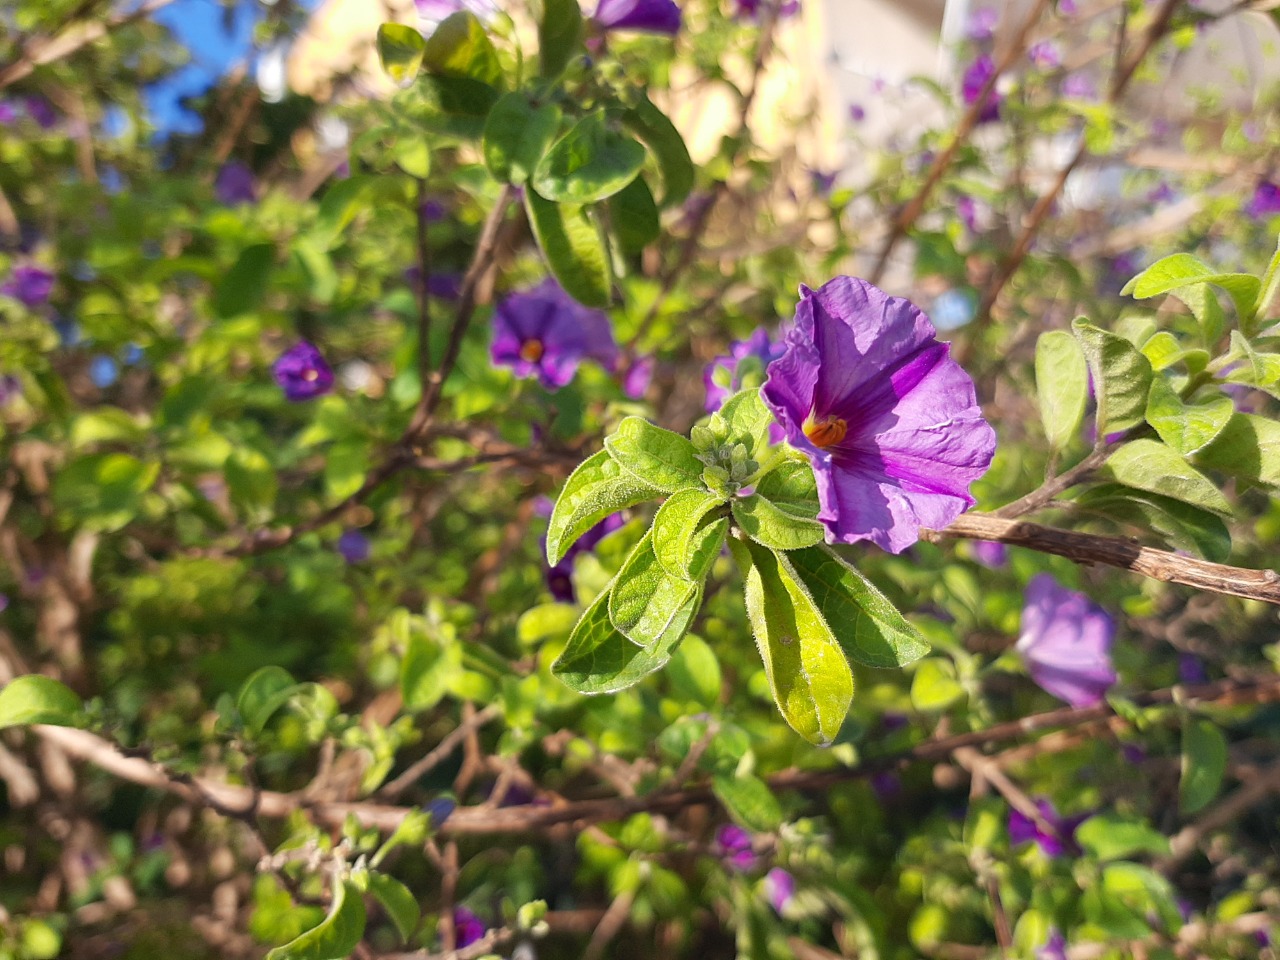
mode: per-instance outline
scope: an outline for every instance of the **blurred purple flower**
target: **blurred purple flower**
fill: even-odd
[[[1199,684],[1207,682],[1208,676],[1204,663],[1200,658],[1190,653],[1183,652],[1178,655],[1178,669],[1179,681],[1184,684]]]
[[[762,383],[765,369],[771,362],[781,357],[785,351],[785,344],[780,341],[776,343],[771,341],[767,330],[761,326],[745,340],[731,342],[729,354],[715,358],[704,370],[705,408],[708,413],[718,410],[725,400],[748,385],[743,379],[751,380],[754,384]]]
[[[972,548],[975,560],[985,566],[994,569],[1000,569],[1007,565],[1008,552],[1005,544],[993,541],[976,541]]]
[[[444,203],[438,199],[429,197],[422,202],[419,209],[420,216],[427,223],[442,221],[447,215],[447,209]]]
[[[714,842],[719,855],[731,869],[739,871],[749,871],[757,865],[757,858],[752,850],[752,837],[746,830],[734,824],[725,824],[717,829]]]
[[[493,0],[414,0],[419,17],[425,20],[438,22],[457,12],[470,12],[482,21],[489,21],[499,10]]]
[[[603,30],[629,30],[674,35],[679,31],[681,24],[681,10],[672,0],[599,0],[593,19]]]
[[[509,294],[499,303],[494,315],[494,336],[491,348],[491,359],[494,364],[511,367],[519,378],[537,376],[545,388],[553,391],[570,383],[582,359],[594,359],[611,371],[617,365],[618,353],[608,317],[601,311],[584,307],[567,294],[555,280],[549,278],[531,290]]]
[[[737,17],[742,18],[757,18],[760,12],[762,0],[737,0],[738,8]],[[800,6],[800,0],[785,0],[780,7],[778,14],[779,19],[790,17],[799,12]]]
[[[1051,927],[1049,935],[1046,941],[1035,953],[1035,960],[1067,960],[1066,941],[1062,933],[1055,927]]]
[[[849,117],[853,122],[861,123],[866,117],[866,111],[864,107],[857,103],[850,105],[849,112]]]
[[[1158,185],[1149,192],[1147,198],[1149,203],[1164,203],[1172,200],[1176,197],[1176,192],[1172,186],[1166,181],[1161,181]]]
[[[1071,99],[1096,100],[1097,92],[1094,82],[1087,75],[1080,73],[1073,73],[1064,78],[1061,88],[1062,95]]]
[[[815,194],[824,198],[829,196],[834,188],[840,171],[824,171],[815,169],[810,171],[810,178]]]
[[[369,558],[371,550],[370,542],[367,536],[357,529],[348,529],[341,534],[337,542],[336,549],[340,556],[349,564],[361,563]]]
[[[1046,70],[1057,69],[1061,64],[1061,55],[1056,45],[1050,41],[1042,41],[1032,45],[1027,52],[1030,62],[1039,69]]]
[[[7,594],[0,593],[0,612],[4,612],[9,607],[9,598]]]
[[[651,356],[643,356],[636,359],[621,375],[621,385],[624,393],[629,399],[636,400],[643,399],[649,388],[655,367],[655,358]]]
[[[1058,12],[1063,15],[1068,16],[1074,16],[1078,11],[1076,0],[1059,0],[1058,7]]]
[[[0,101],[0,124],[7,125],[14,122],[18,117],[18,111],[10,100]]]
[[[54,284],[54,276],[51,272],[33,264],[20,264],[13,268],[8,279],[0,288],[0,293],[17,299],[29,308],[34,308],[47,302]]]
[[[117,361],[109,355],[100,354],[93,357],[90,361],[88,371],[91,382],[100,389],[105,389],[115,384],[119,377],[119,367]]]
[[[272,368],[274,379],[284,392],[287,399],[294,402],[310,400],[331,392],[335,379],[331,367],[317,348],[307,341],[301,341],[280,356]]]
[[[437,830],[451,817],[457,806],[456,802],[448,797],[439,797],[429,802],[423,809],[430,816],[430,829]]]
[[[981,7],[972,12],[966,32],[968,39],[975,42],[981,42],[992,38],[999,21],[999,13],[994,7]]]
[[[463,905],[455,908],[453,915],[455,933],[456,949],[463,949],[472,945],[483,939],[487,932],[487,927],[476,914]]]
[[[1250,200],[1245,209],[1246,213],[1252,218],[1259,219],[1272,216],[1280,212],[1280,186],[1270,181],[1264,180],[1258,183]]]
[[[1131,766],[1136,766],[1147,760],[1147,753],[1145,749],[1142,745],[1133,743],[1124,743],[1121,747],[1121,754],[1125,763]]]
[[[1074,835],[1076,829],[1086,816],[1066,818],[1059,815],[1050,801],[1045,798],[1039,798],[1035,802],[1042,824],[1016,810],[1010,809],[1008,827],[1010,842],[1015,846],[1034,841],[1046,856],[1055,858],[1070,850],[1074,850]]]
[[[764,889],[766,896],[776,912],[782,914],[795,895],[796,884],[793,876],[784,869],[776,867],[769,870],[763,881]]]
[[[869,784],[872,790],[881,802],[886,802],[901,794],[903,789],[901,780],[897,774],[891,771],[881,771],[872,775],[869,779]]]
[[[455,271],[445,271],[443,272],[434,272],[428,276],[426,288],[430,295],[449,302],[455,302],[461,297],[462,275]]]
[[[17,377],[13,375],[6,374],[0,377],[0,407],[4,407],[15,398],[21,395],[21,384]]]
[[[53,106],[47,99],[41,96],[29,96],[24,99],[25,113],[43,129],[50,129],[58,123],[58,115]]]
[[[1255,120],[1249,120],[1242,124],[1241,131],[1246,140],[1252,143],[1256,143],[1261,140],[1263,133],[1261,125]]]
[[[949,345],[937,341],[932,323],[915,305],[859,279],[838,276],[815,292],[803,286],[794,322],[785,339],[785,355],[770,364],[762,395],[792,446],[806,455],[814,469],[827,541],[849,543],[867,539],[895,554],[918,541],[920,527],[943,528],[974,503],[967,488],[988,469],[995,450],[995,432],[981,415],[971,378],[949,355]]]
[[[971,106],[979,101],[986,85],[996,73],[996,67],[993,58],[988,55],[980,55],[965,71],[962,78],[962,96],[965,103]],[[999,119],[1002,98],[994,85],[980,107],[977,120],[980,124]]]
[[[968,195],[962,195],[956,201],[956,212],[970,233],[979,233],[978,216],[978,202],[972,197]]]
[[[1108,613],[1083,594],[1061,587],[1049,573],[1042,573],[1033,578],[1028,586],[1022,618],[1022,632],[1016,644],[1032,679],[1045,691],[1077,708],[1091,706],[1101,702],[1106,692],[1117,680],[1110,654],[1116,628],[1115,622]]]
[[[255,202],[257,198],[256,182],[252,170],[246,165],[238,161],[226,162],[219,170],[214,185],[215,196],[220,203],[230,206]]]

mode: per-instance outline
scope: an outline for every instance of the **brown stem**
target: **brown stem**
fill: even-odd
[[[1047,480],[1040,488],[992,512],[992,516],[1008,519],[1017,518],[1045,507],[1067,490],[1086,479],[1105,462],[1111,451],[1110,447],[1099,446],[1077,464],[1064,472]]]
[[[501,715],[501,707],[496,704],[491,704],[461,723],[449,733],[427,754],[413,764],[400,775],[377,791],[375,795],[380,800],[392,801],[396,799],[419,779],[435,767],[474,731],[484,726]]]
[[[951,538],[985,540],[1005,543],[1065,557],[1081,564],[1101,564],[1131,571],[1152,579],[1189,586],[1202,590],[1280,605],[1280,574],[1273,570],[1254,570],[1206,561],[1144,546],[1126,538],[1080,533],[987,514],[970,513],[962,516],[942,531],[922,530],[922,538],[935,543]]]

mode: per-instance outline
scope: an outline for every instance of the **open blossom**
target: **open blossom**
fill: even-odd
[[[681,10],[672,0],[599,0],[593,19],[604,30],[620,29],[674,35],[679,31],[681,24]]]
[[[1076,829],[1088,816],[1081,816],[1068,818],[1060,815],[1048,799],[1040,797],[1035,803],[1039,816],[1039,822],[1014,809],[1010,811],[1008,826],[1010,841],[1015,846],[1034,841],[1046,856],[1055,858],[1074,848],[1074,836]]]
[[[991,39],[999,22],[999,13],[994,7],[982,7],[972,12],[966,32],[969,39],[976,42]]]
[[[27,264],[21,264],[13,268],[8,280],[0,288],[0,293],[17,299],[30,309],[46,303],[53,289],[54,277],[52,273],[38,266]]]
[[[717,829],[715,837],[715,846],[720,856],[728,866],[737,871],[748,871],[755,867],[757,859],[752,849],[752,837],[745,829],[733,824],[725,824]]]
[[[772,410],[789,443],[807,456],[814,470],[828,543],[869,540],[896,554],[918,541],[920,527],[942,529],[974,503],[967,488],[989,468],[995,449],[995,433],[982,415],[971,378],[949,355],[949,345],[936,341],[934,328],[923,312],[905,299],[890,296],[864,280],[839,276],[815,292],[803,286],[793,326],[786,336],[784,356],[770,364],[762,397]]]
[[[370,542],[367,536],[357,529],[348,529],[341,534],[337,542],[337,553],[349,564],[361,563],[369,558],[371,550]]]
[[[762,381],[765,368],[773,361],[781,357],[785,349],[784,342],[772,342],[766,329],[758,328],[748,339],[731,343],[729,355],[716,357],[704,370],[705,408],[708,412],[714,412],[733,394],[744,388],[757,385]]]
[[[993,58],[988,55],[982,55],[975,59],[965,71],[962,78],[962,94],[964,102],[969,106],[978,102],[986,85],[995,74],[996,68]],[[1002,98],[994,85],[982,103],[978,117],[978,123],[992,122],[999,118]]]
[[[256,202],[257,192],[255,180],[252,170],[246,165],[237,161],[230,161],[221,167],[215,180],[214,188],[216,197],[220,203],[230,206]]]
[[[593,359],[612,370],[618,362],[618,352],[608,317],[601,311],[581,306],[552,279],[548,279],[534,289],[510,294],[499,303],[494,315],[494,337],[491,348],[491,358],[494,364],[511,367],[519,378],[537,376],[543,386],[551,391],[570,383],[582,359]]]
[[[788,871],[776,867],[767,872],[763,882],[765,894],[775,911],[781,914],[794,897],[796,886],[794,878]]]
[[[1032,64],[1043,70],[1055,69],[1061,65],[1061,55],[1057,46],[1052,41],[1042,41],[1032,45],[1028,50],[1028,57]]]
[[[333,389],[335,377],[331,367],[317,348],[307,341],[301,341],[280,356],[272,368],[273,376],[288,400],[296,402],[309,400],[327,394]]]
[[[1022,618],[1022,631],[1016,645],[1033,680],[1045,691],[1077,708],[1091,706],[1101,702],[1106,692],[1117,680],[1110,653],[1116,628],[1114,620],[1100,607],[1083,594],[1061,587],[1050,574],[1042,573],[1033,578],[1028,586]]]
[[[1280,212],[1280,185],[1265,180],[1258,182],[1253,195],[1245,209],[1246,213],[1251,217],[1258,219],[1272,216]]]

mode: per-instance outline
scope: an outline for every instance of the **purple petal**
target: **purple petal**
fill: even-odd
[[[237,161],[231,161],[222,166],[216,178],[214,187],[216,197],[220,203],[230,206],[245,203],[254,203],[258,197],[255,179],[252,170],[244,164]]]
[[[1022,620],[1022,632],[1016,645],[1033,680],[1045,691],[1077,708],[1098,704],[1117,679],[1111,660],[1110,652],[1115,632],[1115,622],[1105,611],[1082,594],[1063,588],[1048,574],[1039,574],[1029,583]]]
[[[534,289],[510,294],[499,303],[494,315],[494,337],[491,347],[491,358],[494,364],[510,366],[518,377],[537,376],[546,389],[554,390],[564,386],[572,379],[581,360],[592,359],[613,370],[618,362],[618,352],[608,317],[601,311],[584,307],[564,292],[554,280],[548,279]]]
[[[681,24],[681,10],[672,0],[600,0],[594,16],[595,21],[605,30],[624,29],[673,35],[679,31]]]
[[[487,932],[486,926],[475,913],[465,907],[455,907],[453,918],[454,922],[456,947],[462,949],[470,946],[483,939]]]
[[[284,392],[287,399],[294,402],[306,401],[329,393],[333,389],[335,377],[332,369],[318,349],[307,341],[301,341],[280,356],[272,368],[274,379]]]
[[[793,898],[795,893],[796,884],[793,876],[785,870],[776,867],[769,870],[764,879],[764,887],[767,898],[776,911],[781,914]]]

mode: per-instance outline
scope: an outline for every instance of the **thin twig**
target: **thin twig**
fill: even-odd
[[[1081,533],[985,514],[971,513],[962,516],[942,531],[921,530],[922,538],[935,543],[951,538],[985,540],[1020,546],[1067,558],[1082,564],[1101,564],[1131,571],[1155,580],[1181,584],[1216,593],[1280,605],[1280,574],[1273,570],[1255,570],[1206,561],[1144,546],[1125,538]]]
[[[400,775],[377,791],[375,795],[380,800],[393,801],[422,777],[433,769],[475,730],[484,726],[501,715],[502,710],[499,704],[491,704],[461,723],[443,738],[435,748],[408,768]]]

